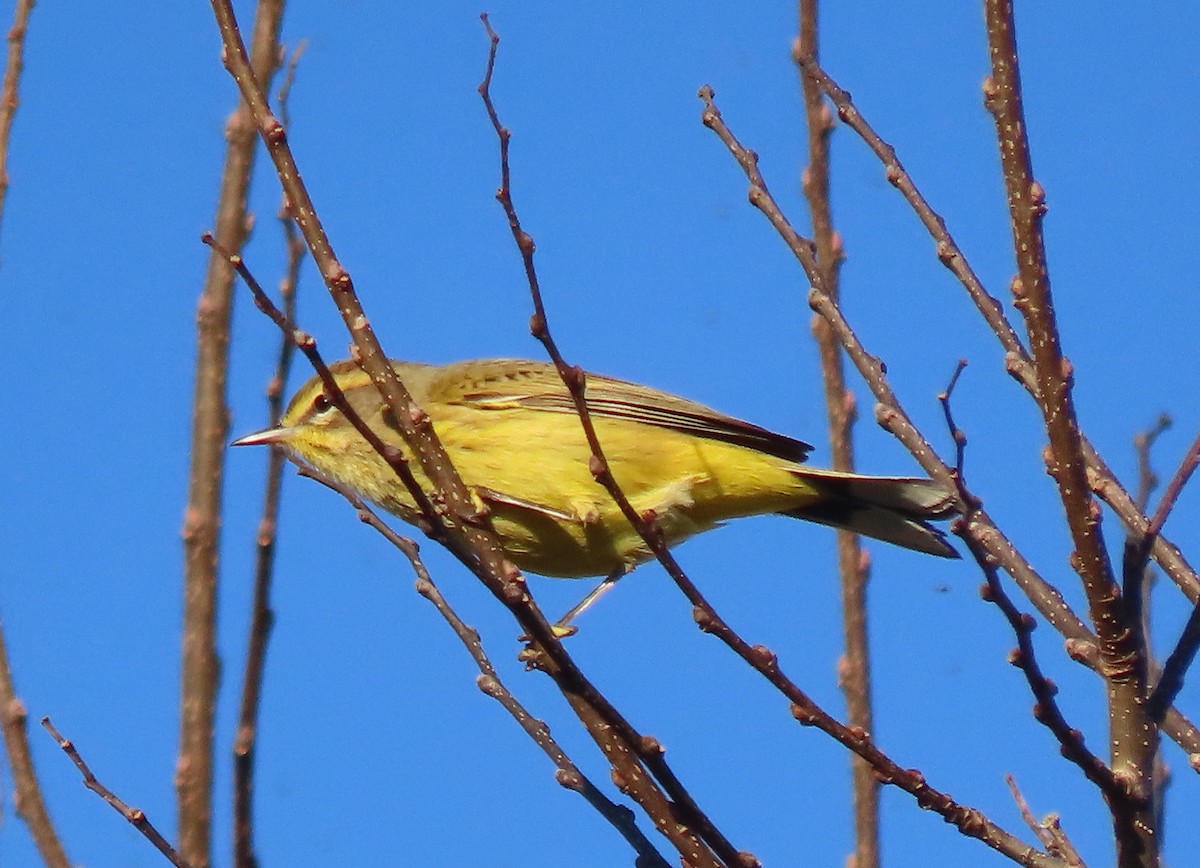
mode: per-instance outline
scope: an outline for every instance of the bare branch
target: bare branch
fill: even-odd
[[[1029,355],[1005,314],[999,300],[988,293],[945,225],[943,218],[932,209],[896,155],[894,148],[880,137],[853,103],[850,93],[843,89],[819,66],[814,58],[802,56],[796,59],[807,76],[812,77],[837,107],[839,118],[858,134],[885,166],[886,177],[901,193],[934,240],[938,258],[959,280],[1005,350],[1007,371],[1036,398],[1037,388]],[[1135,501],[1121,484],[1087,439],[1081,441],[1092,489],[1116,512],[1131,533],[1144,535],[1148,522]],[[1151,548],[1154,559],[1193,602],[1200,602],[1200,578],[1176,546],[1160,536]]]
[[[977,539],[968,534],[963,538],[987,582],[981,589],[981,598],[999,607],[1015,634],[1019,646],[1009,654],[1009,662],[1022,671],[1036,700],[1033,711],[1035,719],[1047,727],[1059,742],[1062,755],[1080,768],[1086,777],[1095,784],[1109,803],[1126,800],[1127,793],[1110,769],[1085,746],[1082,732],[1068,724],[1056,700],[1057,686],[1041,672],[1032,641],[1032,633],[1036,623],[1031,616],[1020,612],[1004,589],[995,565]],[[965,484],[963,465],[966,435],[954,420],[951,408],[951,398],[954,387],[963,369],[961,362],[946,389],[939,397],[952,438],[958,447],[958,462],[956,470],[960,497],[967,511],[964,521],[969,521],[971,511],[978,508],[978,500],[970,494]]]
[[[526,592],[523,600],[506,597],[487,585],[529,631],[545,629],[546,635],[543,641],[535,640],[522,656],[529,666],[547,672],[554,680],[585,727],[614,766],[614,779],[619,779],[622,790],[634,796],[677,847],[703,865],[718,865],[704,847],[676,817],[671,825],[670,802],[647,775],[638,758],[662,781],[674,800],[685,791],[666,763],[656,739],[639,734],[580,672]],[[412,475],[397,450],[380,440],[349,403],[317,351],[315,339],[289,322],[268,298],[239,257],[229,254],[230,261],[250,287],[261,310],[278,325],[307,357],[323,381],[326,396],[385,459],[398,458],[392,469]],[[477,561],[465,562],[482,578],[492,579]],[[421,528],[425,520],[420,512],[404,518]],[[211,236],[206,234],[202,240],[218,249]],[[667,817],[665,828],[656,817]]]
[[[478,631],[466,624],[441,594],[420,557],[419,548],[416,542],[395,532],[356,492],[334,479],[306,467],[301,472],[339,493],[355,507],[361,521],[372,527],[407,557],[417,577],[416,591],[432,603],[463,644],[480,670],[477,685],[484,694],[496,699],[530,737],[557,766],[556,779],[561,785],[578,793],[625,837],[637,853],[640,865],[645,864],[649,868],[666,868],[667,863],[636,825],[635,817],[630,810],[609,800],[579,769],[553,737],[545,723],[533,717],[503,684],[484,649]]]
[[[1052,813],[1043,821],[1036,820],[1028,804],[1019,789],[1013,776],[1007,774],[1005,779],[1008,784],[1024,820],[1039,838],[1050,854],[1062,860],[1070,868],[1084,868],[1084,863],[1073,845],[1062,829],[1058,816]]]
[[[13,778],[16,811],[26,824],[44,863],[51,868],[68,868],[71,864],[47,810],[36,773],[27,734],[27,710],[16,694],[2,627],[0,625],[0,726]]]
[[[0,94],[0,219],[3,215],[9,183],[7,163],[12,124],[19,104],[19,85],[24,66],[23,57],[25,40],[30,14],[34,5],[34,0],[17,0],[14,11],[13,23],[7,35],[9,46]]]
[[[1147,645],[1140,618],[1128,618],[1104,543],[1098,506],[1093,500],[1072,395],[1072,368],[1062,351],[1052,298],[1042,228],[1046,193],[1034,177],[1024,114],[1012,0],[986,0],[985,13],[993,73],[984,85],[986,106],[994,116],[1008,200],[1018,272],[1012,286],[1015,305],[1026,321],[1039,401],[1050,443],[1050,471],[1057,483],[1074,546],[1071,563],[1082,580],[1099,645],[1108,696],[1112,769],[1129,789],[1130,799],[1109,800],[1116,828],[1118,861],[1121,866],[1155,864],[1158,850],[1153,803],[1152,771],[1159,735],[1143,708],[1147,676]]]
[[[176,771],[180,852],[192,864],[203,865],[210,863],[214,721],[219,667],[215,643],[220,524],[224,463],[228,421],[226,402],[229,332],[232,307],[233,272],[220,257],[212,256],[198,306],[196,379],[194,389],[188,496],[183,530],[184,552],[184,611],[180,745]],[[228,143],[217,206],[216,235],[228,249],[240,250],[250,232],[247,198],[255,151],[255,131],[252,116],[243,104],[232,114],[227,131]],[[253,64],[261,81],[269,81],[279,62],[278,36],[282,17],[282,0],[260,0],[255,21]]]
[[[846,699],[848,725],[870,732],[874,729],[871,696],[870,646],[867,625],[867,585],[870,573],[870,559],[857,534],[841,529],[837,531],[837,559],[841,586],[844,653],[839,666],[839,684]],[[817,263],[826,290],[836,303],[840,300],[839,272],[844,256],[840,235],[834,230],[830,194],[830,136],[834,127],[832,114],[818,86],[803,73],[800,78],[805,109],[809,161],[802,175],[802,187],[808,203]],[[813,314],[812,329],[820,358],[833,469],[844,472],[855,471],[852,428],[857,418],[856,398],[846,385],[841,347],[825,318]],[[879,818],[879,782],[869,764],[859,757],[851,756],[855,836],[854,868],[876,868],[880,863]],[[793,55],[819,57],[818,0],[799,0],[799,31]]]
[[[27,733],[27,710],[16,694],[2,626],[0,624],[0,728],[13,777],[17,813],[25,822],[43,861],[52,868],[67,868],[70,863],[47,810],[33,764]],[[18,90],[23,67],[23,52],[29,17],[34,5],[33,0],[16,0],[13,23],[8,33],[9,49],[0,94],[0,219],[3,215],[9,181],[7,163],[12,124],[19,104]]]
[[[267,647],[274,618],[270,602],[277,528],[285,455],[277,450],[267,450],[267,474],[264,486],[264,503],[256,540],[256,563],[249,635],[239,710],[239,721],[234,743],[233,847],[235,864],[240,868],[253,868],[258,864],[254,849],[253,809],[255,758],[257,744],[258,718]],[[295,321],[296,291],[305,250],[285,201],[278,214],[284,235],[287,258],[285,275],[280,284],[284,319]],[[277,425],[283,413],[283,396],[295,349],[293,342],[283,337],[280,342],[275,371],[266,389],[269,426]],[[287,97],[294,82],[298,62],[305,46],[303,42],[292,52],[279,96],[282,117],[287,118]]]
[[[42,717],[41,723],[76,766],[82,775],[84,786],[93,791],[118,812],[148,840],[174,865],[185,868],[192,864],[179,854],[149,820],[141,809],[131,807],[97,779],[72,742],[63,737],[54,726],[48,717]]]

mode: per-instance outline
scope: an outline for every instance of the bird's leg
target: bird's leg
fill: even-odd
[[[616,568],[604,579],[598,584],[576,605],[554,623],[553,628],[556,634],[562,637],[574,634],[578,628],[570,625],[572,621],[604,595],[623,577],[630,571],[622,564]]]

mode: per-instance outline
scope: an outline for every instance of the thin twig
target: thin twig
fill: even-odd
[[[894,148],[880,137],[853,102],[850,93],[842,88],[810,57],[798,57],[797,62],[836,105],[839,118],[858,134],[884,165],[887,179],[900,191],[934,241],[938,258],[959,280],[1005,350],[1006,370],[1036,398],[1037,386],[1029,354],[1005,314],[1001,302],[987,291],[945,225],[944,219],[930,206],[897,156]],[[1092,488],[1114,511],[1133,535],[1146,533],[1147,520],[1135,500],[1121,484],[1088,440],[1083,436],[1082,446]],[[1193,602],[1200,602],[1200,578],[1176,546],[1160,535],[1152,547],[1152,557]]]
[[[1146,710],[1151,720],[1157,723],[1172,704],[1183,686],[1185,674],[1192,663],[1200,646],[1200,603],[1193,608],[1176,644],[1163,664],[1162,672],[1147,701]],[[1179,468],[1169,484],[1150,524],[1149,532],[1158,535],[1187,481],[1200,463],[1200,435],[1193,442]],[[1145,555],[1151,538],[1147,538],[1139,546],[1137,554],[1144,571]]]
[[[1009,663],[1021,669],[1036,700],[1033,712],[1035,719],[1047,727],[1059,742],[1062,755],[1081,769],[1085,776],[1097,786],[1109,803],[1125,799],[1124,788],[1108,767],[1085,746],[1081,731],[1068,724],[1056,700],[1057,688],[1043,673],[1037,660],[1031,634],[1036,625],[1032,616],[1020,612],[1003,587],[995,564],[977,540],[970,535],[962,535],[963,539],[987,582],[981,589],[981,598],[996,605],[1004,615],[1016,637],[1019,646],[1009,654]],[[953,389],[963,369],[961,362],[946,389],[939,397],[951,436],[959,448],[959,462],[956,474],[961,499],[966,506],[967,514],[961,521],[969,521],[971,510],[978,508],[978,500],[968,493],[962,469],[966,435],[954,420],[951,407]]]
[[[1153,468],[1151,457],[1152,450],[1159,437],[1172,427],[1173,421],[1169,415],[1163,413],[1158,417],[1150,428],[1134,437],[1134,444],[1138,465],[1138,487],[1134,502],[1142,513],[1146,512],[1151,494],[1157,487],[1160,481]]]
[[[417,577],[416,591],[432,603],[460,640],[480,670],[477,684],[483,693],[497,700],[529,736],[557,766],[556,779],[561,785],[578,793],[625,837],[638,855],[639,865],[645,864],[649,868],[665,868],[668,864],[637,826],[634,814],[628,809],[609,800],[579,769],[553,737],[545,723],[535,718],[503,684],[483,647],[478,631],[466,624],[441,594],[420,557],[418,543],[394,531],[356,492],[334,479],[309,468],[303,468],[300,473],[325,485],[343,496],[357,510],[360,520],[373,528],[407,557]]]
[[[7,36],[9,46],[0,94],[0,219],[3,215],[9,183],[7,163],[12,124],[19,104],[19,84],[24,67],[23,56],[28,23],[35,0],[17,0],[14,11],[13,22]]]
[[[839,665],[839,684],[846,699],[848,725],[874,731],[871,697],[870,647],[867,626],[867,587],[871,561],[857,534],[843,529],[836,530],[845,650]],[[840,267],[845,258],[841,238],[834,229],[830,193],[830,136],[834,127],[833,116],[818,86],[808,76],[799,76],[805,108],[809,162],[802,174],[802,186],[808,205],[816,251],[816,264],[827,292],[835,302],[840,301]],[[812,330],[820,357],[833,470],[855,472],[852,428],[857,418],[855,395],[846,387],[842,350],[826,319],[813,314]],[[868,763],[856,756],[851,757],[855,844],[851,868],[876,868],[880,863],[879,800],[880,783]],[[799,0],[799,33],[794,48],[795,56],[819,56],[819,0]]]
[[[267,468],[262,515],[256,537],[256,562],[250,626],[239,711],[239,721],[234,744],[233,852],[237,868],[254,868],[258,863],[254,848],[253,801],[259,711],[267,648],[274,619],[270,598],[285,455],[278,450],[267,450]],[[295,321],[296,291],[305,249],[284,201],[278,215],[284,235],[287,265],[280,287],[284,319]],[[286,338],[281,339],[274,373],[266,389],[269,426],[277,425],[283,413],[283,396],[296,346]],[[287,118],[288,95],[294,82],[298,62],[306,45],[302,42],[292,53],[279,94],[282,117]]]
[[[1027,802],[1017,786],[1014,776],[1009,774],[1005,778],[1023,819],[1030,828],[1038,837],[1051,855],[1063,860],[1068,868],[1085,868],[1083,860],[1061,827],[1059,816],[1053,813],[1040,822],[1035,818]]]
[[[707,85],[701,88],[699,95],[704,104],[702,122],[715,132],[737,161],[750,182],[749,200],[768,218],[800,262],[813,286],[808,301],[815,311],[828,320],[835,334],[879,401],[876,419],[904,444],[931,476],[949,490],[957,490],[953,470],[944,463],[907,417],[887,382],[881,362],[866,352],[837,307],[823,291],[822,275],[817,266],[813,243],[796,232],[773,199],[759,170],[757,154],[742,146],[724,121],[715,104],[713,90]],[[1047,610],[1080,640],[1085,640],[1091,635],[1053,588],[1044,582],[1020,556],[983,510],[979,509],[971,523],[960,522],[956,532],[976,534],[988,552],[1023,582],[1046,588],[1044,600],[1057,598],[1057,605],[1047,605]],[[979,839],[1022,864],[1055,864],[1048,857],[1033,850],[977,812],[971,810],[972,822],[959,824],[957,809],[946,805],[944,816],[966,834]],[[894,778],[880,774],[885,783],[898,783]],[[922,806],[930,807],[930,803],[918,796]],[[941,811],[938,802],[932,809]]]
[[[188,493],[183,530],[184,552],[184,612],[179,755],[176,768],[180,852],[192,865],[210,864],[214,722],[219,673],[216,645],[217,594],[223,475],[229,413],[226,404],[229,335],[233,293],[233,273],[221,256],[211,256],[198,307],[196,379],[194,388]],[[229,250],[240,251],[250,231],[247,199],[255,152],[255,125],[247,108],[240,104],[228,122],[226,155],[217,205],[216,235]],[[253,46],[253,66],[260,81],[269,81],[279,62],[278,36],[282,17],[282,0],[259,0],[256,16]]]
[[[977,811],[958,804],[947,795],[928,786],[921,774],[901,767],[875,746],[870,735],[863,730],[843,725],[827,713],[781,671],[776,655],[764,646],[751,646],[726,623],[695,587],[665,547],[662,539],[631,507],[615,481],[608,490],[631,523],[693,604],[693,614],[702,630],[715,634],[790,700],[793,715],[801,724],[815,726],[869,762],[885,783],[893,784],[914,795],[921,805],[936,811],[964,832],[985,841],[1023,864],[1049,865],[1053,863],[1002,830]],[[589,425],[582,372],[565,364],[550,334],[533,263],[534,239],[521,226],[511,199],[507,155],[511,133],[502,125],[490,98],[490,86],[498,37],[488,25],[492,45],[487,73],[479,89],[500,142],[502,183],[496,197],[503,206],[524,263],[535,307],[531,330],[545,346],[575,400],[576,410],[586,431]],[[588,440],[593,452],[591,464],[595,475],[603,484],[606,464],[593,430]]]
[[[481,17],[487,31],[491,44],[485,76],[478,89],[499,142],[501,181],[495,197],[502,207],[521,256],[534,308],[530,321],[530,333],[543,345],[572,399],[590,450],[589,468],[596,481],[604,487],[627,520],[676,581],[691,584],[667,547],[661,530],[653,513],[638,513],[613,477],[588,408],[586,394],[586,375],[581,367],[566,362],[551,333],[534,262],[535,240],[522,227],[512,199],[509,153],[512,132],[503,125],[493,102],[490,90],[499,40],[485,13]]]
[[[524,628],[529,632],[546,627],[545,641],[537,640],[522,654],[528,664],[550,674],[585,727],[614,766],[614,779],[645,808],[657,825],[685,855],[690,855],[698,865],[718,865],[704,846],[671,813],[671,802],[654,784],[634,756],[647,756],[646,764],[671,794],[671,801],[686,792],[666,763],[656,740],[637,732],[579,671],[527,593],[524,599],[507,598],[487,585],[510,609]],[[315,340],[286,319],[262,289],[238,256],[225,254],[254,294],[256,304],[303,352],[323,381],[326,396],[370,444],[386,458],[397,451],[381,441],[349,403],[317,350]],[[423,522],[422,513],[402,516],[421,529]],[[476,560],[467,564],[482,578],[486,573]],[[220,250],[208,233],[203,236],[204,242]],[[401,457],[395,470],[408,470]]]
[[[1149,618],[1149,597],[1152,587],[1151,576],[1147,561],[1149,553],[1161,530],[1161,524],[1152,536],[1147,526],[1147,533],[1137,534],[1130,532],[1126,534],[1123,551],[1123,594],[1132,619],[1137,619],[1142,625],[1143,634],[1148,637],[1151,633]],[[1138,464],[1138,486],[1135,502],[1141,513],[1146,513],[1150,495],[1160,482],[1152,467],[1150,456],[1154,443],[1172,424],[1169,416],[1162,413],[1150,429],[1133,437]],[[1147,645],[1147,665],[1152,676],[1157,676],[1151,647]]]
[[[49,717],[43,717],[40,722],[76,766],[82,775],[84,786],[98,795],[119,813],[162,853],[173,865],[186,868],[192,864],[175,849],[148,819],[142,810],[128,805],[97,779],[72,742],[61,735],[52,723]]]
[[[876,420],[898,439],[932,478],[951,491],[956,489],[952,468],[946,465],[912,424],[887,381],[881,362],[867,351],[838,308],[820,290],[821,274],[815,267],[812,243],[796,232],[771,195],[757,165],[757,154],[741,145],[716,108],[712,88],[705,86],[699,93],[705,105],[702,120],[726,145],[750,182],[750,201],[769,221],[799,261],[813,285],[808,301],[815,311],[829,320],[840,342],[877,399]],[[1096,639],[1053,586],[1046,582],[1005,536],[983,508],[972,511],[972,517],[958,532],[977,536],[991,558],[1015,580],[1043,616],[1067,639],[1067,647],[1072,658],[1098,672],[1100,664],[1096,650]],[[1190,755],[1200,756],[1200,730],[1175,709],[1169,710],[1162,729]]]
[[[439,531],[444,529],[441,515],[413,473],[408,461],[400,450],[383,440],[365,421],[345,396],[331,368],[324,360],[312,335],[296,326],[293,320],[275,305],[245,264],[243,258],[218,243],[211,233],[205,232],[201,237],[202,242],[224,256],[251,291],[256,305],[284,334],[285,340],[303,353],[322,381],[326,398],[342,413],[358,432],[391,466],[417,504],[419,509],[401,516],[429,535],[440,541]]]

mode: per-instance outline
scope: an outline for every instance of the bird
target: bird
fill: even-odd
[[[919,552],[949,558],[960,556],[932,522],[959,512],[956,496],[928,478],[862,475],[807,466],[810,445],[679,396],[625,380],[586,373],[585,401],[613,477],[638,513],[653,516],[668,547],[742,516],[778,514],[844,529]],[[470,360],[441,365],[392,360],[392,366],[430,422],[472,497],[488,516],[506,556],[522,571],[562,578],[606,577],[604,582],[565,618],[571,619],[628,571],[655,556],[589,469],[590,451],[571,394],[550,362],[503,358]],[[417,506],[405,485],[330,399],[319,376],[300,386],[276,426],[237,439],[233,445],[272,445],[293,461],[338,481],[397,516],[412,522]],[[330,371],[349,404],[382,439],[413,457],[370,378],[351,360],[331,364]],[[433,487],[414,460],[411,471],[427,491]]]

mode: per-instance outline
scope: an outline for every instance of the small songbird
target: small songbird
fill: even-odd
[[[956,497],[928,479],[866,476],[805,467],[809,444],[723,414],[698,403],[644,386],[589,373],[586,377],[586,402],[614,478],[638,513],[652,512],[669,546],[737,517],[776,513],[849,530],[910,549],[944,557],[959,556],[929,520],[946,518],[958,509]],[[488,513],[507,556],[522,570],[554,577],[618,576],[654,556],[589,469],[590,452],[571,397],[550,362],[490,358],[437,366],[393,360],[397,374],[427,415],[461,478]],[[316,376],[297,391],[277,427],[239,438],[234,445],[270,444],[284,450],[290,459],[335,479],[402,518],[411,519],[416,505],[401,481],[329,399]],[[330,368],[349,403],[382,439],[408,452],[371,380],[352,362],[343,360]],[[416,460],[409,464],[423,486],[430,487]]]

